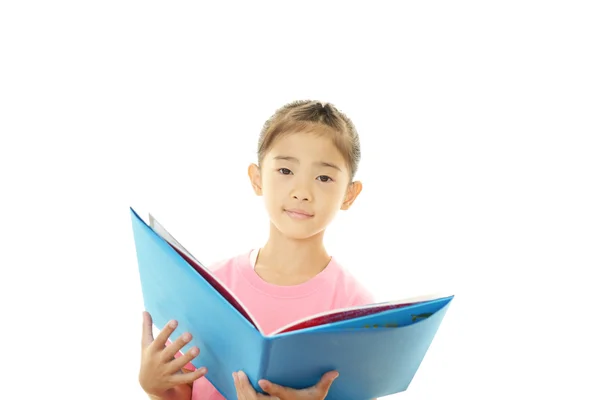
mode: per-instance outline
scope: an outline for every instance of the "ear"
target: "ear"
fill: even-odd
[[[344,200],[341,207],[341,210],[348,210],[353,203],[361,192],[362,190],[362,183],[359,181],[354,181],[348,186]]]
[[[255,163],[249,165],[248,170],[248,174],[251,184],[256,195],[261,196],[262,194],[262,187],[261,183],[260,168]]]

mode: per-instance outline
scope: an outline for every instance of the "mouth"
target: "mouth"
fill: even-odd
[[[296,209],[284,209],[284,212],[289,216],[294,219],[308,219],[313,217],[314,215],[302,210]]]

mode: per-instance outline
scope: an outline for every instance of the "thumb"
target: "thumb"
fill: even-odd
[[[339,375],[340,374],[336,371],[329,371],[322,376],[319,382],[315,385],[315,389],[317,389],[320,393],[327,394],[333,382]]]
[[[142,347],[144,348],[149,346],[154,340],[152,329],[153,324],[151,315],[147,311],[143,312],[142,336]]]
[[[272,396],[280,398],[285,398],[285,394],[290,390],[285,387],[271,382],[267,380],[261,379],[258,383],[262,390]]]

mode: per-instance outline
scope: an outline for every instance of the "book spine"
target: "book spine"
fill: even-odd
[[[265,379],[268,370],[270,358],[270,354],[272,345],[272,338],[267,338],[263,342],[263,348],[262,348],[260,364],[259,368],[258,379]]]

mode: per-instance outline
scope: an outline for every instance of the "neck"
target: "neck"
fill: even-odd
[[[326,267],[330,260],[330,256],[328,255],[323,243],[324,231],[305,239],[293,239],[285,236],[271,223],[269,238],[266,243],[261,249],[259,255],[259,259],[260,267],[284,275],[316,275]]]

